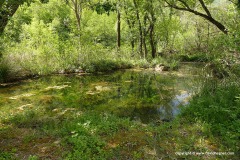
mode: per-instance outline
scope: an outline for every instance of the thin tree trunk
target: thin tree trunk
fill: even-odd
[[[150,25],[150,29],[149,27],[150,33],[149,32],[150,39],[150,43],[152,55],[152,58],[155,58],[156,56],[156,44],[155,37],[155,33],[154,28],[155,30],[155,24],[156,20],[155,15],[153,8],[153,1],[151,0],[151,7],[152,9],[150,11],[150,19],[149,17]]]
[[[148,51],[146,42],[146,38],[147,37],[143,36],[143,40],[144,52],[143,58],[145,59],[147,57]]]
[[[134,22],[131,24],[130,20],[127,18],[127,23],[131,33],[131,35],[133,35],[133,31],[132,30],[134,27]],[[132,50],[132,54],[134,54],[135,42],[133,38],[130,43],[131,43]],[[132,38],[132,37],[131,36],[131,38]]]
[[[132,55],[134,55],[134,53],[135,43],[133,39],[131,42],[132,51]]]
[[[150,35],[149,33],[150,39],[150,43],[152,51],[152,58],[155,58],[156,56],[156,45],[155,47],[156,43],[155,45],[154,34],[154,24],[151,24],[150,29]]]
[[[146,39],[149,29],[147,31],[146,27],[147,29],[147,14],[145,14],[144,19],[144,24],[143,35],[143,39],[144,53],[144,58],[146,58],[148,54],[148,51],[146,43]]]
[[[81,54],[81,16],[82,12],[81,14],[82,10],[82,0],[71,0],[71,1],[73,5],[74,6],[70,6],[72,9],[74,11],[77,22],[78,38],[78,44],[77,48],[78,54],[78,61],[80,61],[81,57],[80,52]]]
[[[74,10],[77,21],[77,27],[80,32],[81,29],[81,4],[79,3],[82,3],[77,1],[79,0],[72,0],[73,6],[74,6],[73,10]]]
[[[136,17],[138,21],[139,27],[138,25],[139,33],[139,51],[141,56],[143,57],[143,39],[142,26],[139,14],[138,7],[136,1],[137,0],[133,0],[134,5],[136,9]]]
[[[135,25],[135,20],[132,21],[132,23],[129,17],[128,19],[128,14],[126,6],[124,4],[124,6],[126,17],[127,18],[126,21],[130,30],[131,35],[133,35],[133,29]],[[132,50],[132,56],[134,56],[135,41],[134,40],[132,36],[131,38],[131,43],[130,41]]]
[[[120,50],[121,42],[121,15],[118,7],[117,16],[117,46],[118,50]]]

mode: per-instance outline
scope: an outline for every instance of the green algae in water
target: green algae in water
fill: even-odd
[[[181,73],[177,72],[169,73],[161,73],[149,70],[144,70],[140,72],[136,72],[133,70],[118,71],[111,74],[95,75],[86,75],[82,76],[76,75],[63,75],[43,77],[35,80],[29,80],[12,86],[0,88],[0,98],[1,110],[6,111],[0,114],[2,118],[6,117],[29,110],[40,110],[53,114],[64,114],[70,111],[80,110],[82,111],[93,110],[99,112],[111,113],[123,117],[128,117],[133,120],[137,120],[143,123],[148,123],[166,119],[171,119],[179,113],[179,106],[182,104],[187,104],[188,100],[196,89],[195,81],[198,77],[191,75],[191,70],[196,71],[196,68],[193,69],[188,66],[186,71]]]

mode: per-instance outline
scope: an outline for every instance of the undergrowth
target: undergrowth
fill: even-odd
[[[209,136],[220,138],[223,145],[227,146],[231,151],[239,151],[240,147],[239,141],[240,135],[240,120],[239,122],[240,116],[240,83],[235,79],[228,79],[221,82],[214,80],[206,80],[199,94],[196,95],[190,103],[190,105],[183,110],[182,116],[188,119],[189,121],[194,122],[200,121],[205,124],[205,129],[208,133]]]

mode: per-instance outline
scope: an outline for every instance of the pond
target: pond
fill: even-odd
[[[111,113],[123,117],[128,117],[132,120],[140,121],[143,123],[148,123],[162,121],[170,121],[177,115],[182,107],[190,102],[189,100],[199,87],[201,69],[202,65],[190,64],[185,64],[176,72],[159,72],[152,70],[137,69],[117,71],[113,73],[93,75],[80,75],[76,74],[66,75],[57,75],[47,76],[36,79],[26,80],[20,83],[0,87],[0,113],[1,119],[14,115],[27,110],[43,110],[51,114],[71,110],[77,110],[84,111],[91,110],[103,113]]]

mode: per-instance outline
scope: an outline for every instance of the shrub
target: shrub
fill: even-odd
[[[185,62],[207,62],[211,60],[211,58],[206,54],[195,54],[191,55],[185,54],[181,54],[177,56],[180,61]]]
[[[10,70],[9,66],[8,65],[4,60],[0,60],[0,84],[2,82],[6,82],[8,78]]]
[[[90,63],[84,64],[83,69],[88,72],[109,72],[119,69],[125,69],[133,67],[131,66],[133,65],[129,62],[120,60],[101,59],[99,60],[95,60],[88,62]]]

